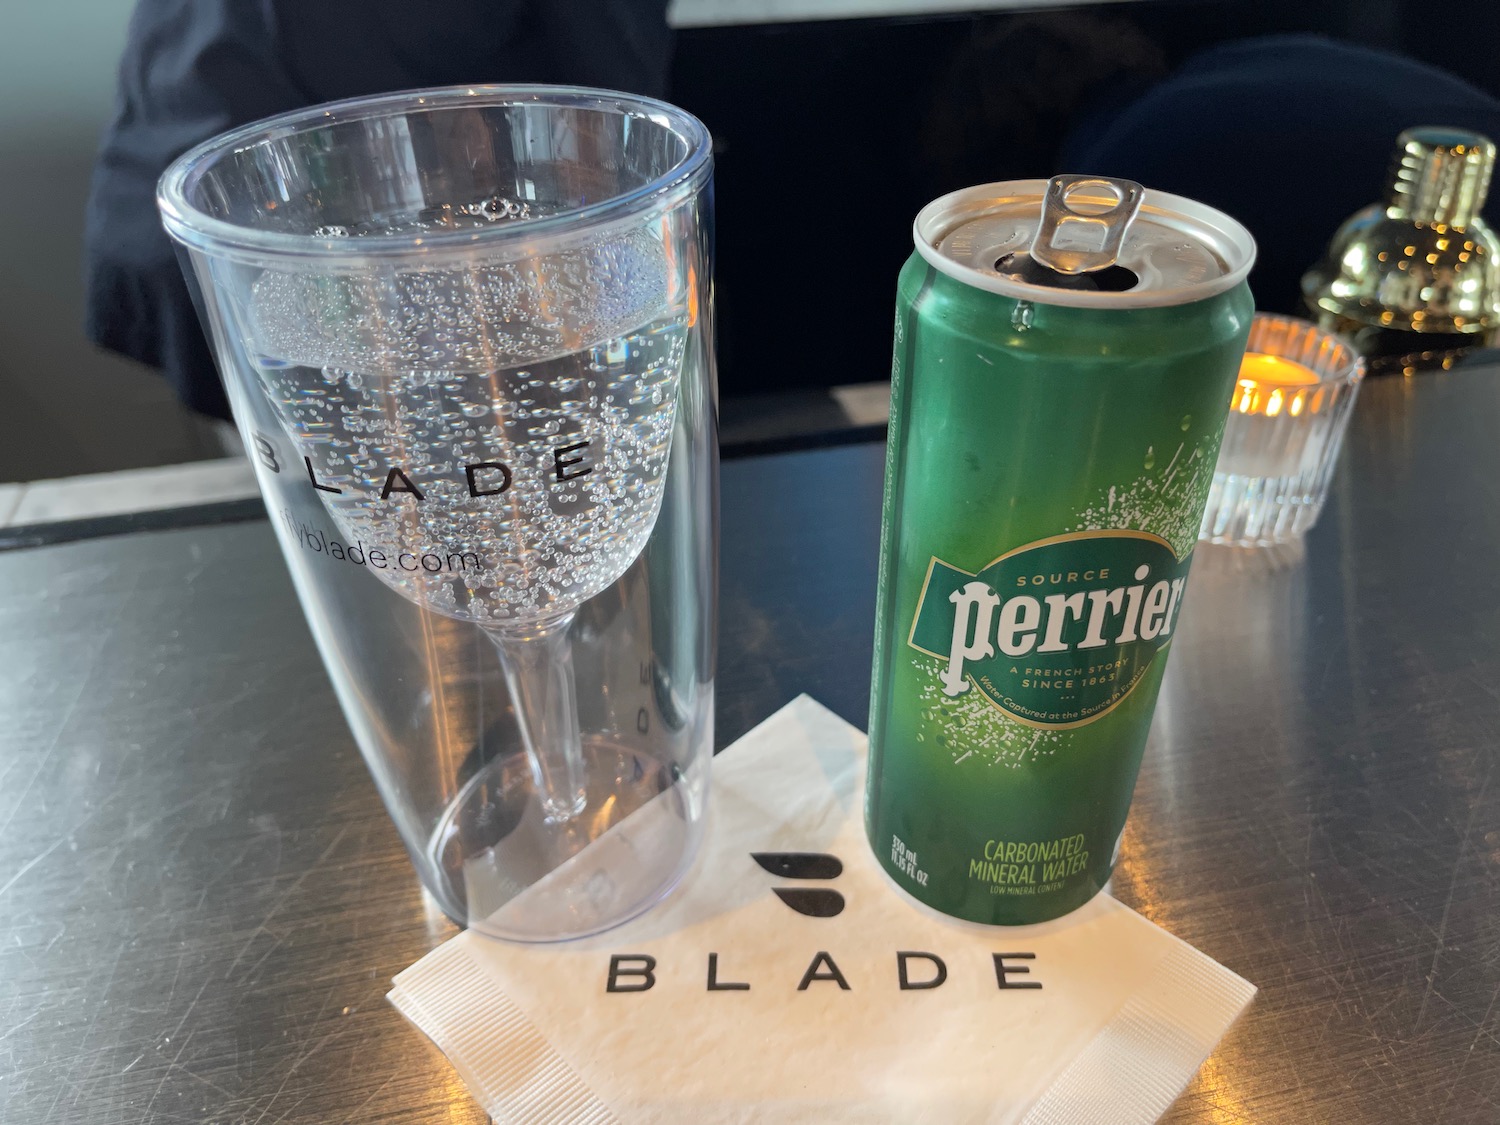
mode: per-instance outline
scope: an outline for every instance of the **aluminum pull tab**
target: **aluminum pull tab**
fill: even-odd
[[[1139,210],[1145,192],[1141,185],[1128,180],[1061,174],[1049,180],[1043,201],[1040,224],[1031,244],[1030,255],[1034,261],[1064,275],[1076,275],[1106,268],[1116,263],[1126,235]]]

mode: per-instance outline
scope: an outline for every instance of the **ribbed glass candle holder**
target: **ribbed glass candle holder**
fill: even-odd
[[[1363,360],[1346,341],[1301,319],[1260,313],[1254,320],[1240,377],[1237,382],[1199,538],[1209,542],[1263,547],[1297,538],[1313,526],[1321,512],[1364,369]]]

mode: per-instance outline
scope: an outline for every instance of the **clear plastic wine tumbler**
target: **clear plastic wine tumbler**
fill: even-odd
[[[632,917],[665,895],[690,863],[702,832],[712,745],[716,500],[709,235],[710,140],[701,123],[673,106],[634,96],[571,87],[465,87],[374,97],[312,108],[236,130],[187,153],[162,177],[158,199],[165,225],[190,262],[231,404],[312,633],[364,758],[425,885],[453,918],[488,934],[519,940],[555,940],[592,933]]]

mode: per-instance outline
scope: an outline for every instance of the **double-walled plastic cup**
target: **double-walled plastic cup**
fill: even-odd
[[[631,917],[663,896],[689,865],[701,835],[712,741],[716,502],[707,186],[711,175],[710,139],[699,121],[664,103],[604,91],[516,86],[449,89],[384,96],[317,107],[236,130],[185,155],[162,178],[158,203],[197,280],[231,404],[311,629],[351,728],[424,883],[452,917],[495,936],[542,941],[592,933]]]

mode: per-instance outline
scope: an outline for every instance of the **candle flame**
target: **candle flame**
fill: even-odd
[[[1256,394],[1256,385],[1253,380],[1242,380],[1238,382],[1235,396],[1231,409],[1236,410],[1241,413],[1249,413],[1254,409]]]
[[[1321,403],[1321,393],[1312,390],[1319,382],[1319,377],[1305,365],[1279,356],[1252,352],[1245,355],[1231,404],[1231,410],[1243,414],[1263,414],[1268,417],[1275,417],[1285,412],[1294,417],[1306,410],[1316,413]]]

